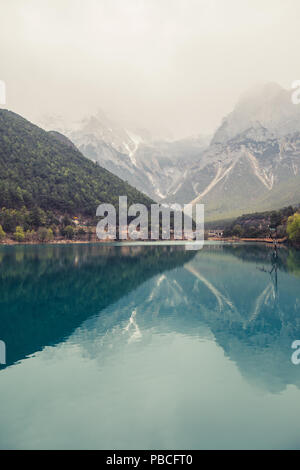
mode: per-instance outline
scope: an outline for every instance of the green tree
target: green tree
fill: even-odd
[[[281,216],[280,212],[273,211],[270,217],[270,228],[277,228],[281,223]]]
[[[38,207],[34,207],[30,214],[30,225],[36,228],[41,226],[45,225],[46,221],[46,215],[44,211],[40,208]]]
[[[236,236],[241,237],[243,234],[243,227],[242,229],[241,225],[237,224],[233,227],[233,231],[232,232],[234,236]]]
[[[69,219],[71,218],[65,215],[63,218],[61,224],[62,222],[63,227],[70,226],[72,223],[71,219]]]
[[[68,225],[62,229],[62,234],[65,238],[70,239],[70,240],[74,238],[75,232],[74,228],[70,225]]]
[[[53,231],[50,227],[48,230],[48,236],[47,234],[48,241],[49,241],[53,240],[54,236]]]
[[[34,230],[27,230],[25,233],[25,237],[26,241],[33,241],[35,237],[36,233]]]
[[[37,235],[38,239],[40,242],[44,242],[53,240],[53,232],[51,228],[47,229],[46,227],[40,227],[38,230]]]
[[[15,231],[17,225],[19,225],[17,221],[17,211],[13,209],[7,209],[3,208],[1,211],[0,218],[0,222],[5,232],[12,233]]]
[[[80,239],[85,238],[86,232],[82,227],[79,227],[78,231],[77,229],[77,234]]]
[[[288,219],[287,228],[287,232],[288,236],[291,241],[296,243],[300,243],[300,213],[295,213],[294,215],[289,217]]]
[[[25,238],[24,230],[23,229],[21,226],[17,226],[16,229],[16,230],[14,234],[14,239],[19,242],[23,242]]]
[[[88,241],[91,241],[93,233],[91,228],[89,226],[88,231]]]
[[[286,237],[286,229],[285,225],[279,225],[277,228],[277,236],[278,238],[282,238]]]
[[[6,235],[5,231],[3,229],[1,224],[0,227],[0,241],[4,239]]]

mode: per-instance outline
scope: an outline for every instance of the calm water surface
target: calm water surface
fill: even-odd
[[[274,259],[271,247],[251,245],[227,245],[208,243],[200,252],[187,252],[181,247],[75,245],[71,246],[24,246],[0,248],[0,339],[6,342],[8,364],[0,367],[0,449],[99,449],[103,448],[128,449],[300,448],[300,366],[293,365],[291,343],[300,337],[300,253],[286,248],[280,248],[278,260]]]

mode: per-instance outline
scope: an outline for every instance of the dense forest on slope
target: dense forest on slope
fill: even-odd
[[[129,204],[139,202],[148,206],[152,203],[149,198],[103,168],[87,159],[75,148],[57,136],[43,130],[13,112],[1,109],[0,114],[0,207],[19,209],[25,206],[28,210],[38,206],[45,211],[54,211],[71,215],[81,214],[91,217],[95,216],[97,206],[104,202],[118,206],[118,196],[127,195]]]
[[[242,215],[225,226],[224,235],[226,237],[233,237],[231,236],[249,238],[267,238],[271,236],[273,237],[282,238],[288,237],[290,241],[296,244],[300,243],[300,216],[299,212],[300,206],[295,207],[289,206],[279,210],[267,211],[259,213],[254,213]]]

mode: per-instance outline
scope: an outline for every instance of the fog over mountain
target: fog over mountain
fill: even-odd
[[[277,84],[272,82],[256,86],[243,93],[233,110],[224,117],[222,123],[215,131],[212,137],[200,135],[178,140],[154,140],[149,134],[139,135],[134,131],[125,128],[109,119],[101,112],[82,121],[68,124],[59,119],[46,118],[40,124],[48,130],[62,131],[80,150],[87,157],[131,184],[155,200],[163,202],[190,203],[205,203],[207,219],[218,219],[240,215],[245,212],[278,208],[291,204],[297,204],[300,200],[300,106],[293,105],[290,91],[284,89]]]
[[[1,59],[0,80],[6,81],[8,108],[35,122],[43,114],[62,115],[69,120],[95,115],[99,107],[116,122],[129,129],[147,129],[156,138],[170,138],[176,140],[200,133],[205,135],[213,133],[223,118],[234,106],[238,97],[255,83],[274,81],[289,90],[292,82],[299,78],[297,60],[300,43],[299,27],[300,3],[296,0],[242,0],[138,0],[43,0],[1,1],[0,53]]]
[[[291,104],[292,84],[298,77],[297,59],[300,46],[299,24],[300,4],[297,0],[264,0],[227,1],[213,0],[109,0],[64,0],[26,1],[13,0],[2,5],[1,15],[5,20],[0,30],[1,78],[6,83],[7,99],[6,107],[49,130],[56,131],[69,138],[87,158],[91,159],[156,200],[182,203],[205,202],[208,218],[217,218],[299,202],[299,123],[300,107]]]
[[[225,117],[221,125],[214,136],[213,143],[222,143],[227,141],[246,130],[255,127],[258,123],[265,128],[277,135],[283,136],[294,132],[299,131],[300,113],[300,107],[293,104],[291,91],[284,89],[275,83],[266,83],[262,85],[257,85],[251,88],[246,92],[242,94],[234,109],[229,115]]]

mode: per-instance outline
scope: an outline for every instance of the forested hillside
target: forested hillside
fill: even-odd
[[[250,238],[269,238],[269,237],[282,239],[287,238],[294,244],[300,245],[300,206],[289,206],[279,210],[269,211],[258,213],[245,214],[232,221],[226,227],[224,231],[224,236],[227,237]]]
[[[28,210],[38,206],[45,211],[52,211],[70,215],[82,214],[88,216],[94,216],[98,205],[103,202],[111,203],[117,205],[119,195],[127,195],[129,204],[139,202],[147,205],[151,204],[151,200],[128,184],[101,167],[87,159],[75,148],[60,138],[39,128],[15,113],[1,109],[0,114],[0,207],[19,209],[25,206]]]

